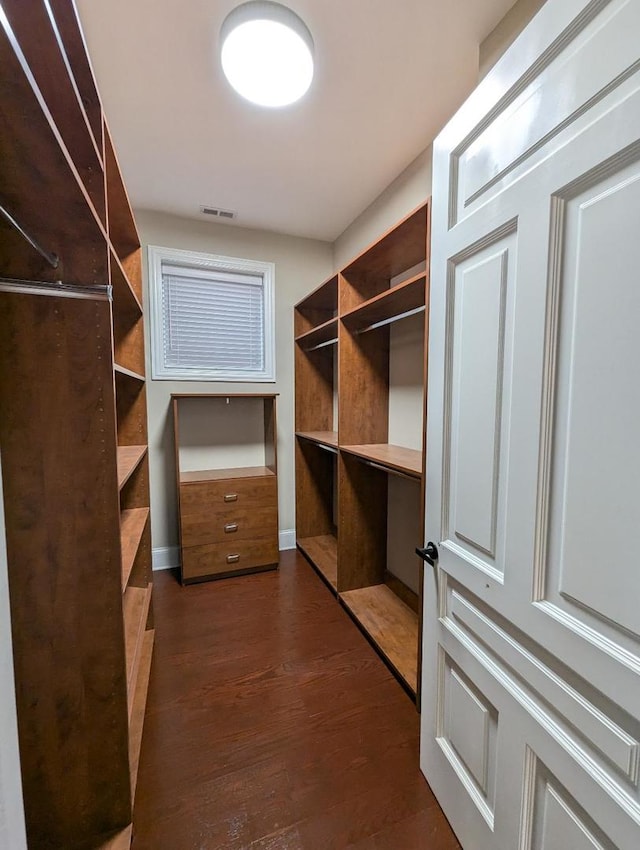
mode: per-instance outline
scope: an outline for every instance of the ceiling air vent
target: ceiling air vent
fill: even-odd
[[[235,211],[212,207],[210,206],[201,206],[200,209],[203,214],[227,220],[232,220],[236,218],[237,214]]]

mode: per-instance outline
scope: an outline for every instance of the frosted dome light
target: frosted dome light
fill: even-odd
[[[267,107],[280,107],[288,105],[300,99],[309,89],[313,76],[313,42],[310,32],[302,20],[293,12],[281,4],[264,0],[251,0],[234,9],[226,18],[221,29],[221,62],[224,73],[232,87],[243,97],[256,104]]]

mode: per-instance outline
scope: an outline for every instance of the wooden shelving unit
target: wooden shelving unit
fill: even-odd
[[[0,27],[0,131],[3,141],[0,195],[0,443],[2,453],[14,659],[25,811],[29,850],[69,850],[73,848],[128,849],[132,834],[132,808],[153,645],[151,554],[140,243],[72,0],[50,0],[42,5],[3,0]]]
[[[296,306],[294,316],[296,379],[296,503],[297,545],[389,664],[407,690],[419,700],[420,636],[420,595],[393,573],[387,560],[389,526],[393,521],[390,505],[393,480],[409,488],[408,501],[417,527],[424,517],[424,495],[427,331],[429,210],[428,202],[409,215]],[[389,441],[391,325],[416,314],[423,314],[420,397],[421,449]],[[415,589],[421,588],[421,564],[412,550],[422,542],[417,531],[415,540],[403,539],[403,569],[413,572]]]

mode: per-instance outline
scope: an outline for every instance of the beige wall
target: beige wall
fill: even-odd
[[[429,146],[360,214],[338,238],[334,244],[334,268],[337,270],[346,266],[348,262],[382,234],[393,226],[408,213],[422,204],[431,193],[431,146]]]
[[[334,266],[336,270],[343,267],[356,255],[413,209],[419,206],[431,194],[432,174],[432,148],[430,143],[416,158],[345,230],[334,243]],[[484,77],[542,6],[546,0],[518,0],[510,10],[481,44],[479,50],[479,78]]]
[[[519,0],[514,5],[482,43],[480,47],[479,60],[479,79],[484,78],[506,50],[544,4],[545,0]]]
[[[147,211],[136,211],[136,219],[141,236],[145,266],[145,312],[150,316],[146,278],[146,246],[150,244],[275,263],[276,384],[202,382],[147,381],[153,548],[157,550],[178,546],[177,511],[170,394],[174,392],[278,392],[278,442],[280,530],[294,529],[293,392],[293,335],[292,306],[309,291],[330,275],[332,270],[332,246],[327,243],[208,222],[203,222]],[[149,336],[147,331],[147,372],[150,376]]]

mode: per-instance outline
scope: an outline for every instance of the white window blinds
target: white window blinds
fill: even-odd
[[[155,329],[152,322],[153,378],[207,380],[273,380],[273,350],[272,267],[268,264],[158,249],[150,249],[150,279]]]
[[[248,372],[261,373],[264,369],[264,304],[263,281],[261,276],[241,274],[208,273],[190,269],[163,265],[162,292],[164,324],[163,333],[164,356],[166,368],[181,370],[190,369],[204,369],[225,372]]]

